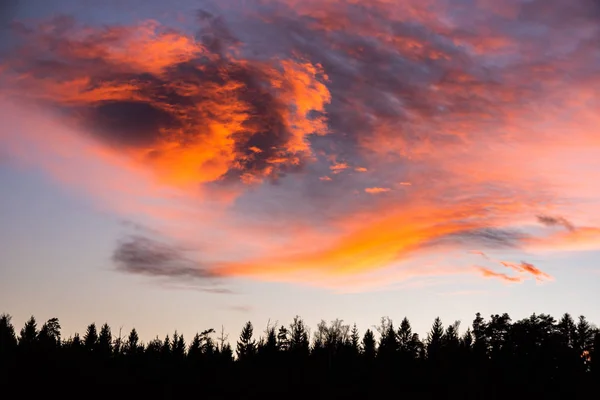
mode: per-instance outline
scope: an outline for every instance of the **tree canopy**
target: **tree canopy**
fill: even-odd
[[[537,396],[564,393],[577,397],[598,389],[600,378],[600,331],[583,316],[576,318],[564,313],[558,320],[547,314],[536,314],[514,322],[508,314],[495,314],[486,319],[478,313],[470,325],[463,330],[459,321],[446,325],[437,317],[422,341],[406,317],[396,326],[390,318],[383,317],[378,325],[360,332],[356,324],[348,324],[339,319],[329,322],[321,321],[312,333],[303,319],[297,316],[288,324],[269,323],[264,331],[257,333],[249,320],[241,330],[234,352],[223,329],[218,338],[213,328],[200,331],[188,342],[176,331],[163,339],[155,338],[144,344],[134,327],[124,338],[114,336],[109,325],[105,322],[98,333],[95,322],[88,325],[82,338],[77,334],[64,339],[58,318],[51,318],[39,328],[35,317],[29,318],[17,335],[10,314],[0,314],[0,369],[2,380],[9,383],[28,382],[27,392],[32,398],[46,395],[43,388],[50,387],[63,398],[79,398],[81,387],[93,398],[170,398],[191,394],[210,399],[235,398],[260,398],[283,395],[289,399],[309,396],[343,398],[375,398],[387,395],[418,395],[422,397],[499,398],[517,392]],[[41,392],[33,396],[36,387]]]

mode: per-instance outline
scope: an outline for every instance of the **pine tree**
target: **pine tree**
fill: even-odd
[[[258,352],[262,356],[267,358],[267,362],[274,362],[273,359],[274,356],[278,351],[277,337],[275,331],[275,326],[268,325],[265,331],[266,337],[261,341],[259,345]]]
[[[186,348],[185,341],[183,335],[184,334],[178,334],[176,330],[173,336],[173,342],[172,353],[174,357],[178,360],[185,358],[186,352]]]
[[[486,335],[487,328],[487,324],[478,311],[472,325],[472,331],[474,340],[473,345],[473,351],[477,358],[481,361],[487,358],[488,339]]]
[[[97,329],[95,323],[91,323],[87,328],[86,333],[84,336],[84,346],[87,351],[95,351],[97,346],[98,338]]]
[[[2,314],[0,317],[0,359],[7,357],[15,353],[17,346],[17,340],[15,332],[14,327],[11,322],[12,317],[7,314]]]
[[[104,323],[101,328],[97,344],[98,351],[102,356],[107,357],[111,356],[112,350],[112,335],[111,330],[108,324]]]
[[[351,346],[352,350],[354,354],[359,354],[361,350],[360,345],[360,336],[356,323],[354,323],[350,334]]]
[[[220,352],[220,359],[226,363],[233,361],[233,351],[230,344],[229,343],[225,343]]]
[[[74,349],[81,349],[83,346],[80,336],[78,333],[75,333],[72,339],[71,343],[71,347]]]
[[[289,333],[288,329],[284,326],[283,325],[279,328],[277,336],[277,345],[279,350],[285,352],[289,350]]]
[[[592,350],[593,344],[594,335],[594,331],[589,323],[586,319],[585,316],[581,315],[578,320],[576,328],[575,347],[577,354],[584,362],[585,369],[588,369],[590,366],[590,354]]]
[[[401,322],[400,327],[398,331],[398,338],[400,350],[405,353],[411,354],[412,350],[411,348],[412,340],[412,329],[409,320],[405,317]]]
[[[309,352],[309,334],[308,330],[305,325],[303,320],[299,316],[295,316],[290,327],[289,347],[290,351],[299,356],[307,356]]]
[[[145,352],[149,359],[153,360],[155,362],[159,362],[160,360],[162,344],[162,342],[157,336],[149,342],[146,347]]]
[[[443,342],[444,330],[442,322],[440,318],[436,317],[427,338],[427,355],[428,359],[435,360],[439,359],[442,348]]]
[[[461,340],[461,348],[470,350],[472,348],[473,344],[473,335],[471,330],[469,326],[465,332],[462,337]]]
[[[171,348],[172,346],[171,341],[169,335],[166,335],[166,336],[162,343],[161,352],[161,358],[164,362],[165,361],[169,360],[171,356]]]
[[[252,322],[248,321],[243,328],[238,341],[236,351],[237,356],[240,361],[245,361],[251,359],[255,355],[256,351],[256,342],[252,339],[253,333],[253,327]]]
[[[29,350],[34,348],[37,343],[38,335],[37,327],[37,323],[34,317],[35,316],[31,316],[29,320],[25,324],[20,332],[18,344],[20,348],[21,347]]]
[[[376,343],[374,333],[368,328],[363,337],[362,342],[363,352],[364,356],[370,359],[375,357],[376,353]]]
[[[561,341],[564,346],[572,348],[575,347],[575,342],[577,334],[577,328],[575,323],[572,317],[569,313],[565,313],[561,318],[557,326],[560,335]]]
[[[444,347],[451,349],[457,349],[460,343],[459,335],[459,331],[460,321],[457,321],[453,324],[448,326],[445,331],[442,340]]]
[[[139,353],[141,349],[140,350],[139,338],[138,334],[135,328],[132,328],[129,335],[128,336],[127,341],[125,345],[125,353],[128,355],[135,355]]]
[[[200,335],[196,333],[191,342],[188,349],[187,356],[188,359],[191,360],[196,363],[200,361],[202,358],[202,343]]]
[[[396,332],[393,325],[393,322],[390,320],[386,330],[384,331],[380,341],[378,352],[378,357],[387,359],[391,360],[398,352],[398,341],[396,336]]]

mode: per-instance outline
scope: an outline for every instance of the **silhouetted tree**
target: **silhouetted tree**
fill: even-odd
[[[363,337],[362,341],[363,353],[366,358],[371,359],[376,356],[376,343],[374,333],[368,328]]]
[[[240,361],[244,361],[252,358],[256,353],[256,341],[252,339],[253,335],[253,327],[252,322],[248,321],[243,328],[238,341],[236,351],[237,356]]]
[[[21,329],[18,342],[20,348],[21,348],[25,351],[32,351],[35,347],[37,343],[38,336],[37,323],[34,317],[32,315],[29,320],[25,324],[23,328]]]
[[[558,329],[561,336],[561,340],[564,346],[572,348],[575,346],[575,342],[577,335],[577,330],[576,325],[573,319],[569,313],[565,313],[561,318],[558,324]]]
[[[289,349],[290,342],[288,329],[285,326],[281,326],[278,331],[277,338],[277,345],[279,350],[285,352]]]
[[[361,349],[360,340],[361,340],[359,331],[358,330],[356,323],[354,323],[352,329],[350,333],[350,338],[351,348],[353,352],[353,354],[357,355],[360,353]]]
[[[85,349],[90,352],[95,351],[95,350],[97,346],[98,338],[97,329],[95,323],[91,323],[93,324],[88,325],[86,332],[83,339]]]
[[[139,354],[141,350],[141,346],[139,342],[139,336],[135,328],[132,328],[125,344],[125,354],[132,356],[133,355],[137,355]]]
[[[179,334],[175,330],[173,337],[172,353],[173,357],[177,359],[177,360],[181,360],[185,358],[186,354],[186,347],[185,340],[183,336],[183,334]]]
[[[578,320],[576,327],[576,332],[575,336],[574,347],[577,353],[581,358],[584,362],[584,368],[588,369],[590,366],[590,360],[589,356],[592,350],[593,341],[595,332],[585,317],[586,316],[581,315]]]
[[[467,350],[471,349],[473,345],[473,334],[470,327],[469,326],[461,338],[461,343],[460,341],[461,347],[462,347]]]
[[[278,352],[277,335],[276,337],[275,327],[269,324],[265,331],[265,337],[260,343],[258,347],[258,353],[268,362],[273,362],[275,356]]]
[[[8,359],[8,357],[14,355],[17,347],[17,340],[15,332],[14,327],[11,322],[11,316],[7,314],[0,314],[0,360]]]
[[[170,336],[167,334],[162,342],[160,353],[160,358],[163,363],[166,363],[170,361],[171,357],[172,344],[171,341]]]
[[[38,335],[38,339],[40,344],[46,351],[50,351],[58,347],[61,343],[61,332],[60,334],[61,327],[58,318],[51,318],[45,323],[43,325]]]
[[[188,359],[192,360],[194,363],[198,363],[202,358],[202,343],[200,335],[196,333],[191,342],[188,349],[187,355]]]
[[[203,344],[203,354],[210,357],[214,355],[217,349],[217,346],[216,346],[214,341],[211,336],[215,332],[213,328],[206,330],[201,333],[201,337]]]
[[[301,357],[306,357],[309,353],[309,333],[303,321],[299,316],[295,316],[290,326],[289,345],[289,351],[295,355]]]
[[[433,324],[431,329],[427,337],[427,358],[433,361],[438,361],[441,354],[442,347],[443,343],[444,331],[443,325],[440,318],[436,317]]]
[[[183,397],[189,393],[197,393],[204,398],[260,398],[280,394],[293,398],[304,398],[310,392],[326,398],[379,398],[390,392],[406,397],[431,398],[444,394],[453,398],[496,398],[516,393],[534,398],[546,398],[565,393],[577,399],[598,391],[600,376],[600,332],[582,316],[575,322],[567,313],[557,321],[548,314],[535,314],[514,322],[505,314],[493,314],[487,323],[478,313],[471,327],[461,334],[458,321],[444,328],[440,317],[436,318],[424,343],[405,317],[396,331],[390,318],[383,318],[377,327],[380,337],[377,341],[372,329],[367,329],[361,340],[356,325],[347,325],[340,319],[319,323],[313,335],[313,347],[309,346],[309,330],[298,316],[289,326],[276,329],[270,322],[258,342],[254,339],[252,322],[248,321],[242,330],[236,347],[237,361],[222,329],[221,338],[213,339],[214,329],[195,334],[188,347],[179,331],[161,341],[157,336],[144,347],[136,330],[131,329],[119,351],[108,324],[103,324],[98,335],[94,324],[88,325],[83,341],[77,334],[61,342],[59,319],[51,318],[38,331],[35,318],[31,317],[25,324],[17,339],[9,316],[3,313],[0,317],[0,377],[4,382],[15,383],[22,377],[42,388],[51,387],[65,399],[80,386],[90,388],[92,397],[142,397],[146,399]]]
[[[398,351],[398,342],[392,320],[388,317],[382,317],[380,323],[377,329],[380,335],[379,345],[377,355],[382,361],[388,363],[393,362],[393,360]]]
[[[71,347],[75,349],[81,349],[83,346],[83,344],[80,337],[78,333],[75,333],[70,343]]]
[[[412,329],[409,321],[405,316],[402,321],[398,330],[398,338],[400,351],[407,354],[412,354],[412,339],[413,341]]]
[[[506,313],[502,315],[492,315],[490,320],[485,329],[485,334],[488,339],[488,352],[493,357],[498,357],[507,339],[510,328],[511,319]]]
[[[233,359],[233,351],[230,344],[229,343],[225,343],[220,352],[219,356],[221,360],[225,362],[225,364],[226,364],[230,363]]]
[[[157,336],[146,344],[145,352],[146,358],[151,361],[156,363],[161,360],[161,356],[162,342]]]
[[[111,330],[108,324],[104,323],[101,327],[99,336],[98,337],[97,346],[98,352],[101,356],[106,358],[110,356],[112,353],[113,348],[112,343],[112,335]]]
[[[593,349],[590,357],[591,370],[594,374],[594,378],[597,382],[600,377],[600,332],[596,330],[594,337],[593,344]]]

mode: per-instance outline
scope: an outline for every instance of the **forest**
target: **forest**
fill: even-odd
[[[84,334],[62,338],[60,321],[53,317],[39,326],[33,315],[18,332],[7,313],[0,316],[0,376],[3,392],[26,398],[120,398],[171,399],[184,396],[206,399],[263,399],[279,397],[292,398],[365,399],[417,395],[422,399],[445,397],[466,399],[503,398],[507,396],[597,398],[600,378],[600,331],[583,316],[574,319],[569,313],[557,320],[548,314],[536,314],[514,322],[508,314],[497,314],[485,319],[478,313],[466,329],[460,329],[460,321],[445,326],[438,317],[434,320],[429,332],[421,338],[412,328],[406,317],[396,326],[390,318],[381,318],[380,323],[363,332],[339,319],[329,323],[322,321],[312,330],[298,315],[288,324],[270,324],[261,332],[256,332],[251,322],[246,323],[233,347],[224,331],[202,330],[189,340],[178,332],[143,343],[135,329],[123,335],[115,333],[108,324],[87,326]]]

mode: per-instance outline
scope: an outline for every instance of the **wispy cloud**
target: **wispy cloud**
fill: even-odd
[[[365,188],[365,192],[371,194],[377,194],[390,192],[392,190],[389,188],[375,187],[371,187],[369,188]]]
[[[477,267],[477,268],[484,277],[489,278],[495,278],[510,283],[519,283],[523,282],[524,278],[520,276],[510,276],[504,273],[495,272],[489,269],[482,267]]]
[[[543,215],[538,215],[537,217],[539,222],[547,226],[561,226],[571,231],[575,230],[575,228],[571,222],[562,217],[558,217]]]
[[[165,244],[153,239],[142,236],[134,235],[119,243],[113,255],[113,260],[119,269],[125,272],[149,275],[152,276],[170,276],[180,278],[184,277],[191,278],[197,278],[204,279],[217,277],[214,273],[204,268],[198,263],[185,256],[185,250]]]

